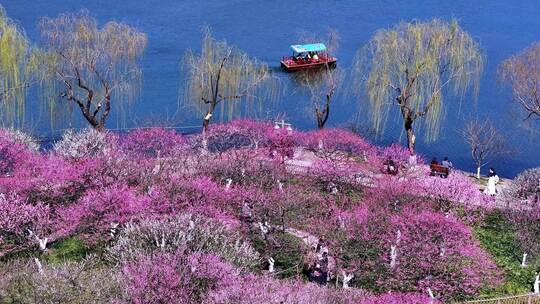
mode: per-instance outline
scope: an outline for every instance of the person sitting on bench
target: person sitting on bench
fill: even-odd
[[[449,169],[453,169],[453,165],[451,161],[448,160],[450,159],[446,156],[445,156],[443,161],[442,162],[442,166],[443,166]]]
[[[433,176],[437,175],[444,178],[448,177],[450,169],[448,167],[441,165],[437,162],[436,158],[434,157],[431,162],[430,167],[430,175]]]

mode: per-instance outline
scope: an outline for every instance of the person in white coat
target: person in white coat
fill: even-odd
[[[498,176],[493,168],[490,168],[489,170],[487,187],[486,189],[486,193],[492,196],[494,196],[496,193],[496,185],[499,181],[499,177]]]

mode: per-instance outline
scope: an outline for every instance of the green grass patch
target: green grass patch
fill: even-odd
[[[300,271],[302,271],[303,261],[303,255],[302,248],[304,245],[301,239],[287,233],[279,232],[275,232],[268,235],[266,240],[263,240],[260,234],[253,235],[251,240],[254,247],[261,255],[265,259],[271,256],[275,261],[276,277],[281,278],[289,278],[297,275],[297,268],[294,266],[298,265]]]
[[[480,240],[482,247],[490,253],[494,261],[504,272],[504,284],[497,287],[487,287],[482,293],[481,297],[487,297],[522,294],[530,291],[534,277],[534,266],[521,267],[521,261],[523,253],[515,239],[515,233],[511,226],[506,220],[502,212],[497,210],[492,212],[487,216],[483,225],[474,229],[476,237]]]
[[[59,264],[68,261],[80,261],[84,259],[89,252],[89,249],[83,241],[75,237],[69,237],[58,242],[53,245],[46,256],[46,260],[51,263],[55,264]]]

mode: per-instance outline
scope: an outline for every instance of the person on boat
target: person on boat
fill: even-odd
[[[319,60],[319,57],[317,53],[314,53],[312,57],[313,60]]]
[[[489,169],[488,178],[488,183],[486,188],[485,191],[488,195],[495,196],[496,192],[496,185],[499,181],[499,177],[498,176],[493,168],[491,168]]]
[[[436,157],[432,157],[434,158],[432,159],[430,164],[433,165],[439,165],[438,161],[437,161]]]
[[[451,161],[448,160],[450,159],[446,156],[445,156],[443,161],[442,162],[442,166],[447,168],[449,169],[453,169],[453,165]]]

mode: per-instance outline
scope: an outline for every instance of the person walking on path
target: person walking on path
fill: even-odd
[[[496,192],[496,185],[499,181],[499,177],[498,176],[493,168],[490,168],[489,170],[487,188],[486,186],[485,192],[490,195],[493,196],[495,196]]]

